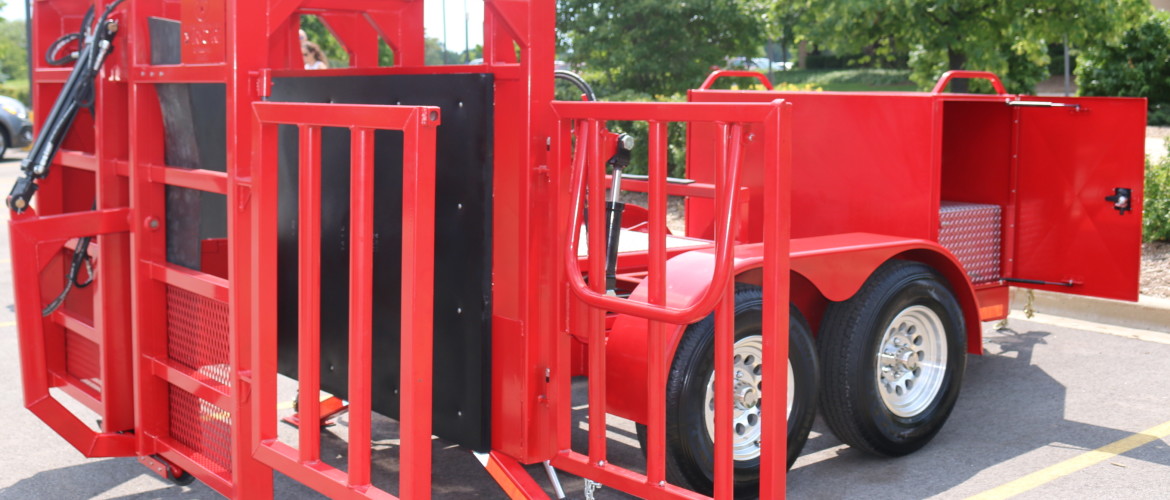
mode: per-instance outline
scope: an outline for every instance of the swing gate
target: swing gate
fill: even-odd
[[[567,377],[563,377],[552,403],[557,407],[558,449],[562,450],[551,462],[555,467],[645,498],[706,498],[699,494],[665,482],[666,377],[673,347],[666,345],[668,329],[684,327],[713,312],[715,316],[715,498],[733,498],[732,427],[732,358],[734,338],[734,266],[741,172],[747,147],[758,147],[764,155],[766,193],[763,334],[763,350],[765,359],[787,359],[788,292],[789,288],[788,246],[790,230],[788,180],[791,176],[789,119],[790,107],[781,100],[761,105],[729,106],[688,103],[628,103],[558,102],[553,104],[560,121],[561,171],[571,171],[568,225],[564,241],[564,265],[572,302],[568,326],[574,336],[588,340],[588,451],[583,453],[570,449],[571,419]],[[666,195],[677,194],[667,182],[667,127],[673,122],[714,124],[722,132],[714,145],[717,177],[712,188],[718,214],[713,247],[714,271],[704,295],[683,306],[667,303]],[[648,265],[642,278],[649,287],[645,302],[606,294],[605,280],[584,278],[605,276],[606,244],[605,231],[588,231],[587,242],[579,241],[580,227],[605,228],[605,211],[584,208],[605,206],[607,149],[605,145],[607,120],[647,121],[648,125]],[[624,314],[648,321],[647,365],[648,409],[645,475],[607,463],[606,388],[606,313]],[[786,425],[783,412],[763,412],[760,498],[781,498],[784,493]],[[783,363],[765,363],[763,376],[774,387],[785,387],[787,374]],[[568,336],[560,338],[562,367],[567,367]],[[575,130],[574,154],[570,155],[568,131]],[[578,246],[583,244],[589,249],[582,265]]]

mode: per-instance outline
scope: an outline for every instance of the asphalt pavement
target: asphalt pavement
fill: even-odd
[[[788,496],[796,499],[877,498],[1133,498],[1170,499],[1170,334],[1116,335],[1100,324],[1062,322],[1058,317],[1046,323],[1013,318],[1003,331],[985,324],[984,356],[970,356],[963,391],[950,420],[931,444],[913,455],[895,459],[869,457],[838,442],[818,419],[804,453],[788,476]],[[0,231],[0,320],[0,412],[9,431],[0,433],[0,499],[212,499],[220,496],[201,483],[178,487],[154,475],[132,458],[86,459],[28,411],[22,405],[7,231]],[[506,498],[470,453],[436,439],[434,447],[435,499]],[[375,479],[392,490],[397,440],[394,421],[378,418],[374,431]],[[610,446],[611,462],[641,469],[642,458],[629,422],[613,422]],[[342,416],[322,444],[330,462],[343,461],[347,418]],[[279,474],[276,480],[277,498],[313,498],[319,495]],[[574,445],[583,450],[586,423],[583,407],[575,410]],[[0,162],[0,186],[7,190],[17,172],[16,161]],[[581,480],[561,475],[570,498],[583,498]],[[601,489],[596,498],[628,498],[610,489]],[[541,485],[549,484],[541,470],[531,469]],[[584,382],[574,388],[581,395]]]

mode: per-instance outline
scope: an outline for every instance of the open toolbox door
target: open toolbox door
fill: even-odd
[[[1066,293],[1132,301],[1137,300],[1140,263],[1144,144],[1147,102],[1143,99],[1079,98],[1075,99],[1050,99],[1054,103],[1080,105],[1076,107],[1017,107],[1014,111],[1017,134],[1016,202],[1014,214],[1009,214],[1008,238],[1015,238],[1007,265],[1011,279],[1066,283],[1061,285],[1014,282],[1018,286]]]

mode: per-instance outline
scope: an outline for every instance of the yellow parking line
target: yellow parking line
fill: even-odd
[[[1170,422],[1165,422],[1102,447],[1033,473],[1013,481],[971,497],[969,500],[996,500],[1009,498],[1118,455],[1170,435]]]

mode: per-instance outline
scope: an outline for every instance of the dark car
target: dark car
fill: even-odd
[[[19,101],[10,97],[0,96],[0,158],[2,158],[9,147],[21,148],[30,145],[33,139],[33,129],[32,124],[28,119],[28,109]]]

